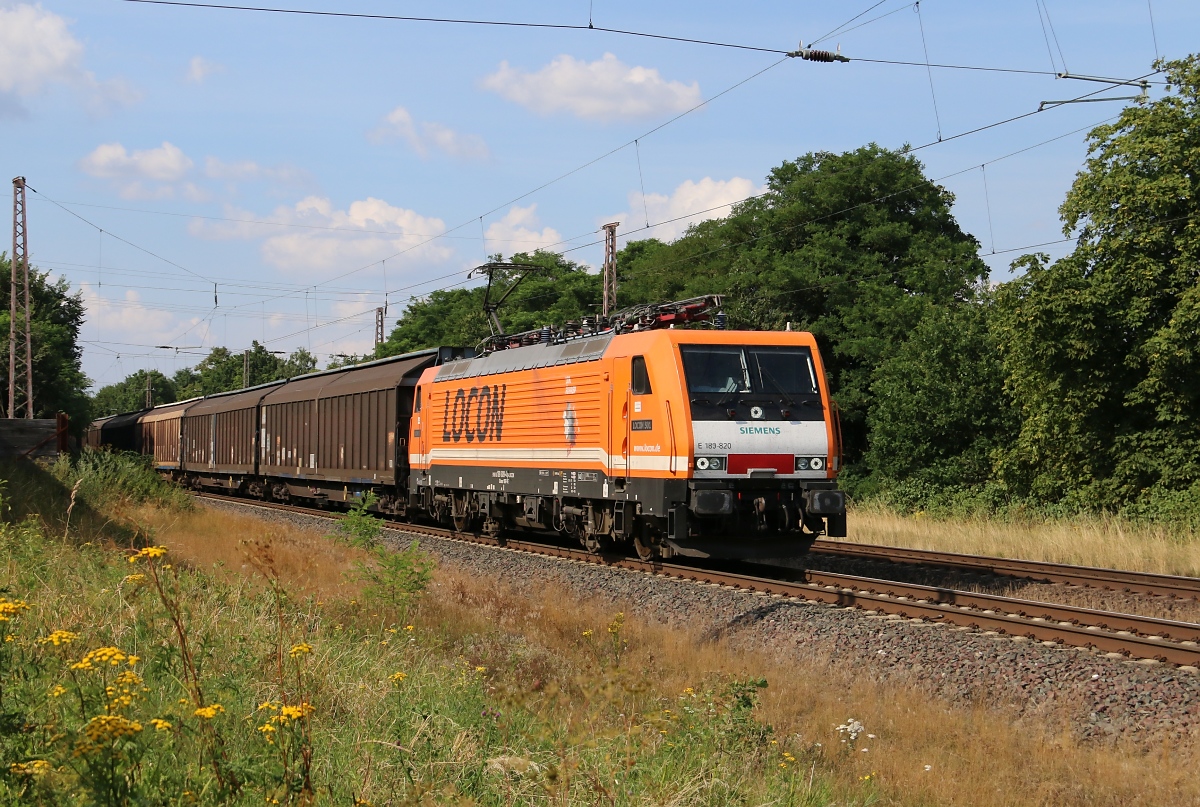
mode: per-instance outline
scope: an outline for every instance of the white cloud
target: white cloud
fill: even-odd
[[[536,214],[537,204],[524,208],[517,206],[512,207],[504,217],[488,226],[485,234],[486,240],[485,248],[488,253],[499,252],[507,254],[518,252],[532,252],[539,248],[544,248],[562,241],[562,236],[551,227],[546,227],[539,231],[535,229],[540,222]]]
[[[563,54],[537,72],[531,73],[510,66],[507,61],[502,62],[496,72],[484,78],[481,86],[542,115],[566,111],[581,118],[600,120],[638,118],[686,110],[701,101],[700,87],[695,81],[690,84],[664,79],[656,69],[637,66],[627,66],[611,53],[606,53],[601,59],[588,63]]]
[[[208,60],[200,56],[195,56],[190,60],[186,75],[187,81],[198,84],[203,83],[208,76],[224,70],[224,66]]]
[[[651,193],[646,195],[643,207],[641,192],[631,191],[628,196],[630,211],[615,217],[622,225],[621,229],[643,227],[648,216],[650,224],[665,222],[637,235],[638,238],[653,237],[668,241],[677,238],[684,233],[689,225],[705,220],[729,215],[732,203],[766,191],[764,186],[756,186],[752,180],[736,177],[726,180],[716,180],[706,177],[698,181],[688,180],[678,185],[670,195]]]
[[[445,224],[441,219],[422,216],[414,211],[393,206],[383,200],[370,198],[353,202],[346,210],[335,209],[329,198],[309,196],[291,207],[281,207],[268,216],[228,209],[224,212],[227,218],[251,219],[268,223],[194,221],[188,226],[191,235],[212,240],[263,239],[261,253],[265,262],[288,271],[315,272],[337,268],[354,269],[363,264],[407,249],[406,261],[445,261],[453,251],[439,240],[422,246],[425,241],[445,232]],[[301,225],[294,228],[280,225]]]
[[[128,152],[121,143],[102,144],[79,162],[80,169],[93,177],[124,180],[151,180],[159,182],[172,182],[182,180],[194,166],[193,161],[177,147],[165,141],[157,148]]]
[[[143,303],[137,291],[128,288],[120,298],[106,297],[92,284],[84,282],[81,287],[89,327],[98,327],[106,340],[126,341],[120,337],[129,337],[128,341],[140,343],[154,343],[156,339],[168,337],[176,326],[176,316],[170,312],[152,308]]]
[[[384,117],[380,124],[367,133],[368,140],[375,143],[382,143],[392,140],[403,140],[422,157],[426,157],[432,148],[453,157],[463,159],[483,159],[490,155],[485,141],[477,135],[461,134],[439,123],[416,121],[404,106],[398,106]]]
[[[140,93],[122,79],[99,80],[81,66],[85,47],[71,34],[65,18],[34,5],[20,4],[0,9],[0,117],[25,115],[25,110],[19,99],[35,96],[51,83],[62,83],[75,86],[85,94],[89,111],[97,114],[138,101]]]
[[[68,81],[76,79],[82,72],[80,66],[84,48],[72,35],[62,17],[32,5],[18,5],[10,8],[0,8],[0,92],[29,95],[39,92],[45,84],[54,81]]]

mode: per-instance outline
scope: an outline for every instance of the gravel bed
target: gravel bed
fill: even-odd
[[[1018,716],[1057,715],[1065,709],[1080,737],[1099,740],[1122,737],[1148,742],[1200,736],[1200,674],[1195,669],[1132,661],[1084,649],[1047,646],[1037,642],[833,606],[769,597],[719,587],[653,577],[642,573],[560,560],[419,534],[420,545],[447,566],[531,591],[551,581],[586,598],[606,602],[616,609],[696,632],[706,638],[723,638],[740,648],[762,652],[784,660],[798,656],[827,658],[832,665],[864,670],[876,680],[914,686],[959,705],[984,704]],[[205,505],[323,531],[331,529],[327,518],[205,499]],[[390,528],[387,537],[401,544],[414,534]]]
[[[870,577],[879,579],[982,593],[1187,622],[1200,623],[1200,600],[1150,595],[1052,583],[1042,583],[983,573],[812,553],[801,560],[776,560],[768,563],[791,568],[807,568],[818,571]]]

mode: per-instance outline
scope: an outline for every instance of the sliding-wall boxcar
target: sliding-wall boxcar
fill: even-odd
[[[189,483],[195,487],[216,487],[240,492],[261,493],[257,479],[256,446],[259,402],[266,396],[286,382],[278,381],[251,388],[206,397],[187,408],[182,418],[183,450],[183,470]]]
[[[421,371],[463,351],[438,348],[297,378],[264,396],[259,406],[260,430],[259,472],[273,498],[286,499],[296,497],[339,502],[353,501],[366,490],[379,495],[378,509],[398,515],[406,510],[407,434],[413,403],[413,391]]]
[[[182,428],[183,416],[190,407],[201,400],[197,398],[175,403],[160,405],[142,414],[139,420],[140,426],[140,444],[138,449],[141,453],[150,457],[155,468],[164,473],[168,473],[177,479],[182,469]]]

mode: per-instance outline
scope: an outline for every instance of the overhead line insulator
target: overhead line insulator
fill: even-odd
[[[798,50],[787,53],[787,57],[798,58],[810,61],[827,63],[834,62],[849,62],[850,58],[844,55],[840,51],[840,44],[835,52],[830,51],[808,48],[803,47],[803,42],[800,42]]]

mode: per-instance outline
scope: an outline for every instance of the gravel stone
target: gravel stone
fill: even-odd
[[[403,546],[414,539],[443,564],[486,579],[498,580],[530,592],[550,581],[585,597],[663,624],[696,631],[702,640],[726,640],[735,646],[780,658],[820,656],[835,665],[866,670],[876,680],[916,687],[958,705],[981,704],[1004,710],[1015,717],[1056,714],[1065,709],[1080,737],[1093,740],[1124,738],[1147,743],[1200,736],[1200,677],[1195,668],[1133,662],[1118,654],[1055,645],[952,625],[949,630],[929,630],[935,623],[884,616],[862,610],[781,597],[765,597],[718,585],[702,585],[638,572],[552,558],[414,533],[388,526],[387,539]],[[332,529],[329,518],[203,498],[202,504],[323,531]]]

